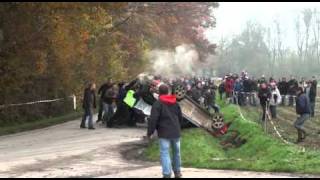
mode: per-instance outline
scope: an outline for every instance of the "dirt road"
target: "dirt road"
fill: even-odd
[[[126,159],[122,154],[126,152],[130,148],[130,144],[139,144],[141,138],[145,133],[145,128],[107,129],[103,127],[99,127],[95,130],[81,129],[79,127],[80,120],[76,120],[48,128],[0,137],[0,177],[161,177],[159,164]],[[183,170],[184,177],[293,177],[292,175],[286,174],[263,173],[215,170],[205,170],[188,168]]]

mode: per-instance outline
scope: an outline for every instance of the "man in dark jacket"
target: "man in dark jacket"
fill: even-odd
[[[84,115],[81,123],[80,128],[86,128],[85,125],[87,117],[89,117],[88,129],[95,129],[93,126],[93,121],[92,123],[93,115],[93,109],[97,108],[96,107],[96,98],[95,93],[96,85],[95,83],[91,83],[90,86],[85,89],[84,94],[83,103]]]
[[[301,117],[298,117],[294,124],[294,127],[297,129],[298,133],[298,138],[297,143],[298,143],[302,142],[305,138],[306,137],[306,133],[304,129],[303,128],[304,123],[310,116],[310,114],[311,112],[309,99],[303,91],[303,89],[304,88],[300,87],[298,88],[297,89],[296,108],[296,113]]]
[[[311,113],[311,117],[314,117],[314,114],[315,104],[317,91],[316,93],[317,90],[316,87],[315,88],[312,81],[308,81],[307,83],[307,87],[305,89],[305,91],[304,91],[309,99],[310,103]]]
[[[250,101],[252,106],[256,106],[257,105],[256,100],[257,93],[258,89],[258,83],[256,79],[254,78],[256,77],[252,77],[250,83],[250,93],[251,91],[250,98],[251,96]]]
[[[266,83],[262,83],[259,90],[258,95],[258,96],[260,100],[260,104],[262,108],[263,115],[262,116],[262,121],[265,121],[266,115],[266,108],[271,97],[271,92]]]
[[[98,95],[100,95],[99,104],[98,120],[95,122],[98,122],[102,120],[103,110],[104,110],[103,105],[103,99],[106,91],[113,86],[113,84],[112,79],[109,79],[108,82],[107,82],[100,87],[98,91]]]
[[[199,104],[200,104],[200,99],[202,95],[202,90],[201,88],[202,86],[200,82],[198,82],[196,86],[194,86],[191,90],[191,95],[193,100]]]
[[[205,101],[205,105],[210,113],[212,108],[213,110],[214,108],[215,113],[219,113],[219,108],[217,104],[215,102],[215,97],[216,99],[215,93],[215,89],[207,88],[204,93]]]
[[[317,81],[314,75],[312,78],[311,84],[310,93],[309,99],[310,97],[311,113],[311,117],[314,117],[315,113],[314,109],[315,109],[316,98],[317,94]]]
[[[114,110],[116,105],[116,99],[118,95],[118,89],[117,85],[114,85],[106,91],[103,98],[103,102],[104,114],[103,118],[106,124],[106,127],[112,127],[113,125],[113,120],[112,118],[114,114]]]
[[[287,94],[288,90],[288,85],[287,81],[285,77],[284,78],[283,76],[282,81],[279,82],[278,85],[279,90],[282,97],[282,103],[280,104],[285,105],[285,98]]]
[[[245,76],[243,80],[243,92],[244,92],[242,97],[242,101],[243,105],[247,105],[248,103],[247,99],[248,100],[250,96],[251,87],[250,86],[250,80],[248,76]]]
[[[170,178],[172,173],[172,168],[176,178],[181,177],[181,172],[180,165],[181,167],[180,144],[180,136],[182,117],[182,113],[180,107],[177,103],[175,95],[168,95],[169,90],[168,86],[163,84],[159,88],[159,100],[154,103],[152,107],[150,119],[148,123],[148,131],[147,136],[149,139],[156,129],[158,134],[160,147],[160,153],[163,177]],[[172,146],[173,156],[173,161],[171,161],[170,156],[170,145]]]
[[[298,88],[299,87],[298,82],[292,75],[291,78],[288,83],[288,88],[289,102],[289,106],[293,106],[294,101],[294,97],[293,96],[295,95],[297,87]]]
[[[225,80],[223,80],[220,84],[218,88],[220,99],[221,101],[222,99],[224,91],[225,93],[224,83],[225,85]]]

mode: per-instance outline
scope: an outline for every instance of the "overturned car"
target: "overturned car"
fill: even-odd
[[[182,124],[182,128],[193,127],[200,127],[206,129],[206,130],[215,134],[223,133],[227,130],[227,126],[224,122],[223,116],[218,113],[213,115],[196,102],[191,99],[187,94],[187,90],[185,86],[182,82],[176,81],[172,83],[169,83],[171,93],[176,95],[177,100],[181,108],[183,114],[184,120]],[[140,114],[142,118],[147,120],[150,115],[151,111],[152,104],[158,99],[158,89],[160,85],[165,83],[158,78],[152,75],[146,74],[140,74],[137,78],[130,83],[132,87],[135,87],[136,92],[137,101],[133,107],[134,110]]]

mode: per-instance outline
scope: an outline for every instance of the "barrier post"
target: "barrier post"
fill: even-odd
[[[73,93],[73,100],[74,110],[76,110],[76,97]]]

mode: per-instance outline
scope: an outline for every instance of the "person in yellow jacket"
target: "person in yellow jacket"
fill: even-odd
[[[134,106],[136,102],[136,98],[134,97],[135,91],[133,90],[129,90],[127,93],[125,99],[124,97],[124,101],[130,108],[134,108],[132,107]]]

